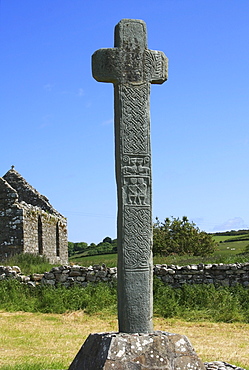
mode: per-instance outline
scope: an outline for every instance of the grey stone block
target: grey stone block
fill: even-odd
[[[69,370],[127,370],[141,370],[145,369],[156,370],[205,370],[204,365],[198,357],[186,336],[159,331],[148,334],[107,333],[90,334],[73,361],[69,368]]]

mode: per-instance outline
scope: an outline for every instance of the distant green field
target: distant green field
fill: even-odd
[[[98,264],[102,265],[103,263],[107,265],[105,266],[112,267],[116,267],[117,265],[117,254],[103,254],[105,255],[101,255],[87,256],[85,257],[81,255],[75,255],[71,257],[70,257],[69,261],[74,263],[77,264],[85,266],[89,266],[91,265]]]
[[[249,234],[244,234],[242,235],[234,236],[228,235],[230,236],[222,236],[216,235],[215,234],[214,239],[219,243],[214,255],[218,255],[224,257],[235,257],[236,255],[240,256],[245,252],[245,248],[249,245]]]
[[[245,254],[245,247],[249,244],[249,240],[236,240],[239,239],[249,239],[249,234],[244,234],[236,236],[226,235],[215,235],[214,238],[218,245],[213,255],[206,257],[186,256],[169,256],[165,257],[159,256],[154,256],[154,264],[175,264],[182,265],[204,263],[229,263],[242,262],[249,261],[249,253]],[[78,254],[69,258],[72,263],[79,264],[84,266],[88,266],[96,264],[106,264],[106,266],[111,267],[117,266],[117,254],[109,254],[90,256],[85,256]],[[224,242],[226,240],[232,240],[234,241]]]
[[[220,242],[229,241],[236,242],[242,239],[248,242],[249,245],[249,233],[246,233],[248,234],[244,234],[235,236],[227,235],[228,236],[223,235],[215,235],[213,236],[215,241]]]
[[[222,236],[218,235],[214,235],[213,237],[216,242],[218,242],[222,241],[222,242],[230,238],[231,238],[231,236],[227,236],[221,235]]]
[[[248,241],[235,241],[237,242],[233,242],[219,243],[216,251],[215,254],[218,254],[228,256],[228,255],[233,256],[244,252],[246,246],[249,244]]]

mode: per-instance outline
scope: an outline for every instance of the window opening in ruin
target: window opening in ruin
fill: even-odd
[[[57,221],[56,228],[56,256],[60,257],[58,256],[60,256],[60,245],[59,241],[60,243],[59,238],[59,226]]]
[[[41,217],[39,214],[38,219],[38,250],[40,255],[44,254],[43,253],[43,243],[42,228],[42,224]]]

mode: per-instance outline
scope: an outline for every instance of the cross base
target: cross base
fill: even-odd
[[[68,370],[141,370],[145,369],[156,370],[205,370],[204,365],[198,357],[186,336],[160,331],[156,331],[149,334],[138,334],[116,333],[115,332],[90,334],[73,361]]]

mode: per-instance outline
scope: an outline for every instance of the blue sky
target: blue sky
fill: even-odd
[[[54,207],[68,218],[69,241],[97,242],[108,236],[116,238],[116,191],[114,161],[113,88],[111,84],[99,83],[91,77],[91,56],[96,49],[113,46],[113,27],[123,18],[143,19],[146,23],[148,31],[148,45],[150,49],[163,51],[169,59],[169,80],[162,85],[153,85],[151,91],[151,123],[153,178],[153,216],[162,220],[167,216],[181,217],[185,215],[202,229],[209,232],[245,228],[249,227],[249,24],[249,0],[108,0],[104,1],[98,0],[0,0],[1,73],[0,146],[0,176],[4,175],[13,165],[24,178],[41,193],[47,196]]]

